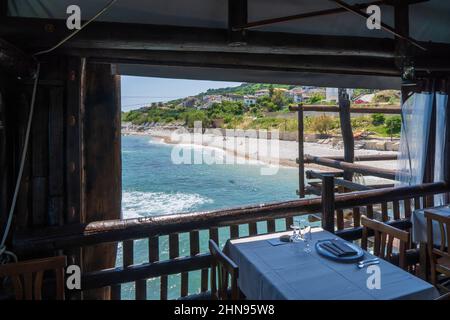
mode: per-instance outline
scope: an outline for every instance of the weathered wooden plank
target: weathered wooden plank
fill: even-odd
[[[335,229],[335,207],[334,184],[334,175],[330,174],[323,174],[322,183],[322,198],[321,196],[322,204],[322,227],[323,229],[334,233]]]
[[[49,166],[52,170],[49,170],[49,208],[47,221],[49,225],[62,225],[64,221],[63,213],[64,199],[64,158],[63,154],[64,146],[64,117],[63,92],[62,88],[50,88],[49,121],[49,145],[48,149],[49,155]]]
[[[233,239],[239,238],[239,225],[234,225],[230,226],[230,238]]]
[[[65,143],[66,159],[66,215],[65,220],[67,224],[84,222],[84,210],[82,197],[84,193],[84,174],[82,169],[84,165],[82,153],[83,143],[83,127],[84,105],[85,71],[85,59],[71,58],[68,61],[67,71],[66,94],[66,117],[65,121],[66,127]]]
[[[94,64],[88,63],[86,67],[85,94],[85,109],[83,121],[83,131],[82,142],[84,158],[84,177],[84,197],[85,211],[84,218],[86,222],[108,220],[121,218],[121,132],[121,118],[120,77],[112,74],[111,65],[105,64]],[[117,247],[115,243],[92,247],[84,248],[83,256],[84,260],[84,272],[99,270],[115,267],[116,253]]]
[[[247,31],[248,42],[246,46],[230,46],[227,38],[228,30],[224,28],[222,29],[138,24],[94,22],[89,27],[90,33],[81,33],[65,45],[66,49],[75,48],[123,49],[140,50],[145,49],[171,51],[200,51],[233,52],[270,54],[305,55],[349,55],[391,58],[395,57],[394,47],[395,43],[393,39],[381,38],[347,37],[326,35],[312,35],[272,32]],[[24,46],[29,47],[37,46],[41,48],[53,45],[66,35],[65,20],[24,18],[14,17],[14,19],[1,19],[0,37],[28,37]],[[41,34],[47,24],[55,25],[55,32]],[[114,36],[110,31],[114,29]]]
[[[30,140],[31,144],[32,180],[32,221],[33,226],[41,227],[47,224],[48,201],[48,195],[49,155],[48,149],[49,133],[48,127],[49,113],[49,96],[47,90],[42,90],[37,93],[33,124],[31,128],[31,133]]]
[[[405,199],[404,202],[405,218],[410,218],[411,216],[412,211],[411,210],[411,199]]]
[[[354,140],[351,122],[350,111],[350,102],[349,97],[345,89],[339,89],[339,116],[341,131],[344,147],[344,161],[347,163],[353,163],[354,159]],[[346,170],[344,168],[344,180],[352,181],[353,173],[352,171]]]

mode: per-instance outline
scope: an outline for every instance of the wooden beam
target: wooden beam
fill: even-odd
[[[370,107],[359,106],[357,107],[354,106],[350,108],[350,113],[371,114],[375,113],[386,114],[401,114],[401,110],[400,107],[386,107],[382,105],[376,106],[371,105]],[[324,112],[339,113],[339,107],[334,105],[302,105],[301,107],[293,106],[288,109],[291,111],[297,111],[300,107],[306,112]]]
[[[246,45],[246,30],[235,30],[235,27],[247,23],[248,15],[248,7],[247,0],[228,0],[228,27],[229,41],[230,45],[235,46]]]
[[[366,175],[370,175],[387,179],[395,180],[395,171],[387,169],[379,168],[358,164],[351,163],[329,159],[322,157],[317,157],[309,155],[305,155],[305,157],[309,162],[325,166],[343,170],[347,170],[354,173],[360,173]]]
[[[10,43],[0,38],[0,69],[14,76],[21,77],[28,77],[32,76],[33,71],[35,67],[35,64],[31,57],[26,54],[22,51]]]
[[[208,268],[211,263],[211,257],[209,253],[204,254],[199,254],[195,256],[184,257],[160,262],[146,263],[124,267],[113,268],[89,273],[85,274],[82,278],[82,289],[92,289],[144,279],[154,278],[155,277],[164,276]]]
[[[81,48],[90,49],[124,49],[141,50],[184,51],[232,52],[270,54],[334,55],[343,55],[394,58],[395,42],[391,39],[312,35],[272,32],[247,31],[247,46],[230,46],[228,40],[228,29],[222,29],[141,24],[102,22],[93,22],[89,27],[89,32],[82,32],[63,46],[69,49]],[[50,47],[66,36],[68,31],[64,20],[25,18],[9,17],[0,21],[0,36],[19,42],[25,48],[40,49]]]
[[[101,50],[95,49],[73,49],[69,50],[61,50],[61,52],[75,55],[88,56],[95,62],[153,65],[195,67],[224,68],[255,70],[296,71],[324,72],[328,73],[332,72],[346,74],[368,74],[392,76],[399,76],[400,74],[396,68],[393,59],[337,56],[324,58],[320,56],[304,55],[300,56],[288,54],[260,54],[216,52],[180,52],[170,51],[105,49]]]
[[[354,161],[360,161],[358,162],[369,161],[380,161],[397,160],[397,155],[384,154],[380,154],[378,155],[362,155],[354,156]],[[344,161],[344,156],[324,156],[324,158],[340,161]],[[308,162],[307,158],[306,160],[305,158],[305,162]]]

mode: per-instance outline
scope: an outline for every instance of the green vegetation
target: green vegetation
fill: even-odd
[[[148,107],[122,113],[122,121],[138,125],[148,124],[175,125],[193,127],[195,121],[201,121],[204,127],[214,127],[248,129],[277,129],[281,131],[297,131],[296,115],[289,112],[288,107],[294,100],[281,89],[290,89],[295,86],[268,84],[249,84],[245,83],[237,87],[218,89],[210,89],[195,98],[200,99],[207,95],[222,95],[226,94],[243,95],[250,95],[259,90],[268,89],[268,95],[257,98],[255,105],[245,106],[243,101],[223,101],[219,103],[213,103],[204,109],[188,108],[182,106],[183,99],[174,100],[164,103],[153,103]],[[392,136],[399,136],[401,128],[401,116],[388,116],[381,114],[373,114],[369,116],[352,117],[351,122],[355,134],[365,132],[379,136],[387,137]],[[340,134],[340,123],[338,117],[319,113],[313,116],[307,114],[304,120],[306,133],[331,134]],[[398,103],[399,95],[397,91],[389,90],[375,92],[374,102],[381,103]],[[325,97],[323,93],[314,93],[303,103],[308,104],[326,104],[324,101]],[[373,91],[364,89],[355,89],[355,95],[374,93]]]

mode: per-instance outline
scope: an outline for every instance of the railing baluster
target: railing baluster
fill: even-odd
[[[159,238],[157,237],[150,237],[148,241],[149,258],[149,262],[151,263],[159,261]],[[160,299],[163,300],[167,299],[167,276],[161,276],[160,279]]]
[[[267,221],[267,232],[270,233],[274,233],[276,228],[275,227],[275,221],[274,219],[270,219],[268,220]]]
[[[138,300],[146,300],[147,298],[147,280],[145,279],[142,279],[135,281],[135,299]]]
[[[115,285],[110,286],[111,294],[111,300],[121,300],[121,285],[119,284]]]
[[[133,265],[134,255],[134,241],[132,240],[125,240],[127,241],[123,241],[123,266],[124,268],[127,267],[131,265]]]
[[[373,205],[372,207],[372,205],[368,205],[367,207],[366,205],[366,216],[371,219],[373,219],[374,215]]]
[[[285,217],[286,229],[287,230],[289,230],[291,225],[293,225],[294,218],[291,216],[286,218]]]
[[[420,197],[414,197],[414,206],[415,210],[417,210],[421,208],[420,203]]]
[[[230,238],[233,239],[239,238],[239,225],[234,225],[230,226]]]
[[[210,238],[211,239],[217,243],[219,245],[218,228],[212,228],[209,230]]]
[[[400,208],[399,201],[395,200],[394,202],[393,200],[393,216],[394,220],[396,220],[400,219]]]
[[[257,224],[256,222],[252,222],[248,224],[249,230],[249,234],[250,236],[257,235],[258,231],[257,230]]]
[[[405,199],[404,202],[405,218],[410,218],[411,216],[411,199]]]
[[[344,229],[344,211],[340,209],[336,210],[336,226],[337,230],[341,230]]]
[[[385,222],[389,220],[388,211],[388,206],[387,202],[383,202],[382,204],[381,202],[382,214],[382,221]]]
[[[360,209],[359,207],[355,207],[354,209],[353,207],[353,223],[354,227],[359,227],[360,225],[361,216]]]

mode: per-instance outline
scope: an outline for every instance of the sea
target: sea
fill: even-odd
[[[174,145],[165,143],[162,139],[148,136],[122,136],[122,181],[123,185],[122,204],[122,219],[212,210],[298,199],[296,192],[298,185],[298,172],[297,168],[281,167],[275,175],[261,175],[261,169],[265,164],[249,161],[244,164],[175,164],[171,159]],[[134,263],[138,264],[148,262],[148,243],[146,239],[134,241]],[[168,299],[178,298],[180,294],[180,275],[168,276]],[[160,299],[160,279],[148,279],[147,284],[147,300]],[[200,272],[189,272],[189,294],[199,293]],[[135,290],[134,283],[122,284],[122,299],[134,299]],[[160,238],[160,260],[168,259],[168,237],[164,236]],[[180,234],[180,256],[189,254],[188,234]],[[208,231],[200,231],[201,252],[207,252]],[[204,146],[186,146],[183,152],[189,152],[193,155],[204,152]],[[122,247],[119,242],[117,260],[117,266],[122,266]],[[219,230],[221,246],[229,236],[225,231]],[[279,220],[276,225],[277,229],[284,228],[283,222]],[[265,225],[259,224],[257,229],[264,232]],[[245,226],[241,226],[241,233],[248,232]]]

